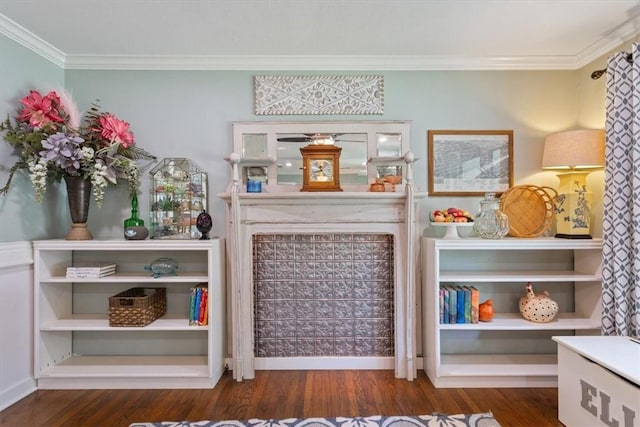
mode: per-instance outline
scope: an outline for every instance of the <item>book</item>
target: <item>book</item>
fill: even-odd
[[[456,323],[465,323],[465,293],[463,288],[458,286],[456,289],[457,293],[456,310]]]
[[[440,324],[444,323],[444,289],[440,286],[438,296],[439,294],[439,322]]]
[[[209,324],[204,314],[208,312],[207,308],[208,288],[206,283],[201,283],[191,288],[189,306],[189,326],[199,326]]]
[[[471,290],[468,286],[464,286],[463,288],[464,292],[464,323],[471,323]]]
[[[471,294],[471,323],[479,323],[479,302],[480,298],[479,295],[479,291],[475,286],[470,286]]]
[[[196,297],[197,289],[196,287],[192,287],[190,290],[189,312],[189,325],[192,326],[196,325],[195,318]]]
[[[454,324],[457,322],[457,292],[455,288],[456,287],[449,287],[449,323]]]
[[[67,267],[66,272],[66,278],[97,278],[104,277],[110,275],[115,274],[116,270],[116,264],[94,264],[96,265],[73,266]]]
[[[442,302],[443,315],[442,322],[440,323],[446,324],[450,323],[449,314],[449,291],[448,287],[445,286],[441,288],[441,289],[443,293],[443,304]]]
[[[202,326],[207,325],[207,321],[206,317],[208,302],[208,288],[202,286],[201,291],[201,296],[199,308],[198,319],[197,325]]]

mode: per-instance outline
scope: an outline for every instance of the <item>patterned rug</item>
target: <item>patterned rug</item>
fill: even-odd
[[[161,422],[133,423],[128,427],[500,427],[500,425],[490,412],[489,413],[473,414],[469,415],[465,414],[451,415],[438,414],[414,416],[377,416],[349,418],[345,417],[329,418],[314,418],[271,420],[250,419],[246,421],[229,420],[225,421],[182,421],[178,422],[170,421]]]

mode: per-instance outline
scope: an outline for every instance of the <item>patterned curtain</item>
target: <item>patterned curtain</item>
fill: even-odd
[[[623,51],[610,58],[607,67],[605,177],[603,232],[603,308],[602,331],[604,335],[613,335],[640,336],[640,43],[633,43],[631,55]]]

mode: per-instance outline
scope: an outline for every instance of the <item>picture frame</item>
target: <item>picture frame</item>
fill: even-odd
[[[480,196],[491,192],[500,194],[513,186],[513,130],[429,130],[427,134],[428,152],[428,196]]]

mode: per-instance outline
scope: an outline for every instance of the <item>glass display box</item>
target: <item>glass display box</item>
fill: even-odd
[[[151,215],[150,228],[150,238],[155,239],[199,239],[201,235],[197,228],[197,218],[204,211],[208,211],[207,198],[207,174],[195,163],[185,158],[166,158],[159,162],[150,172],[150,211]]]

